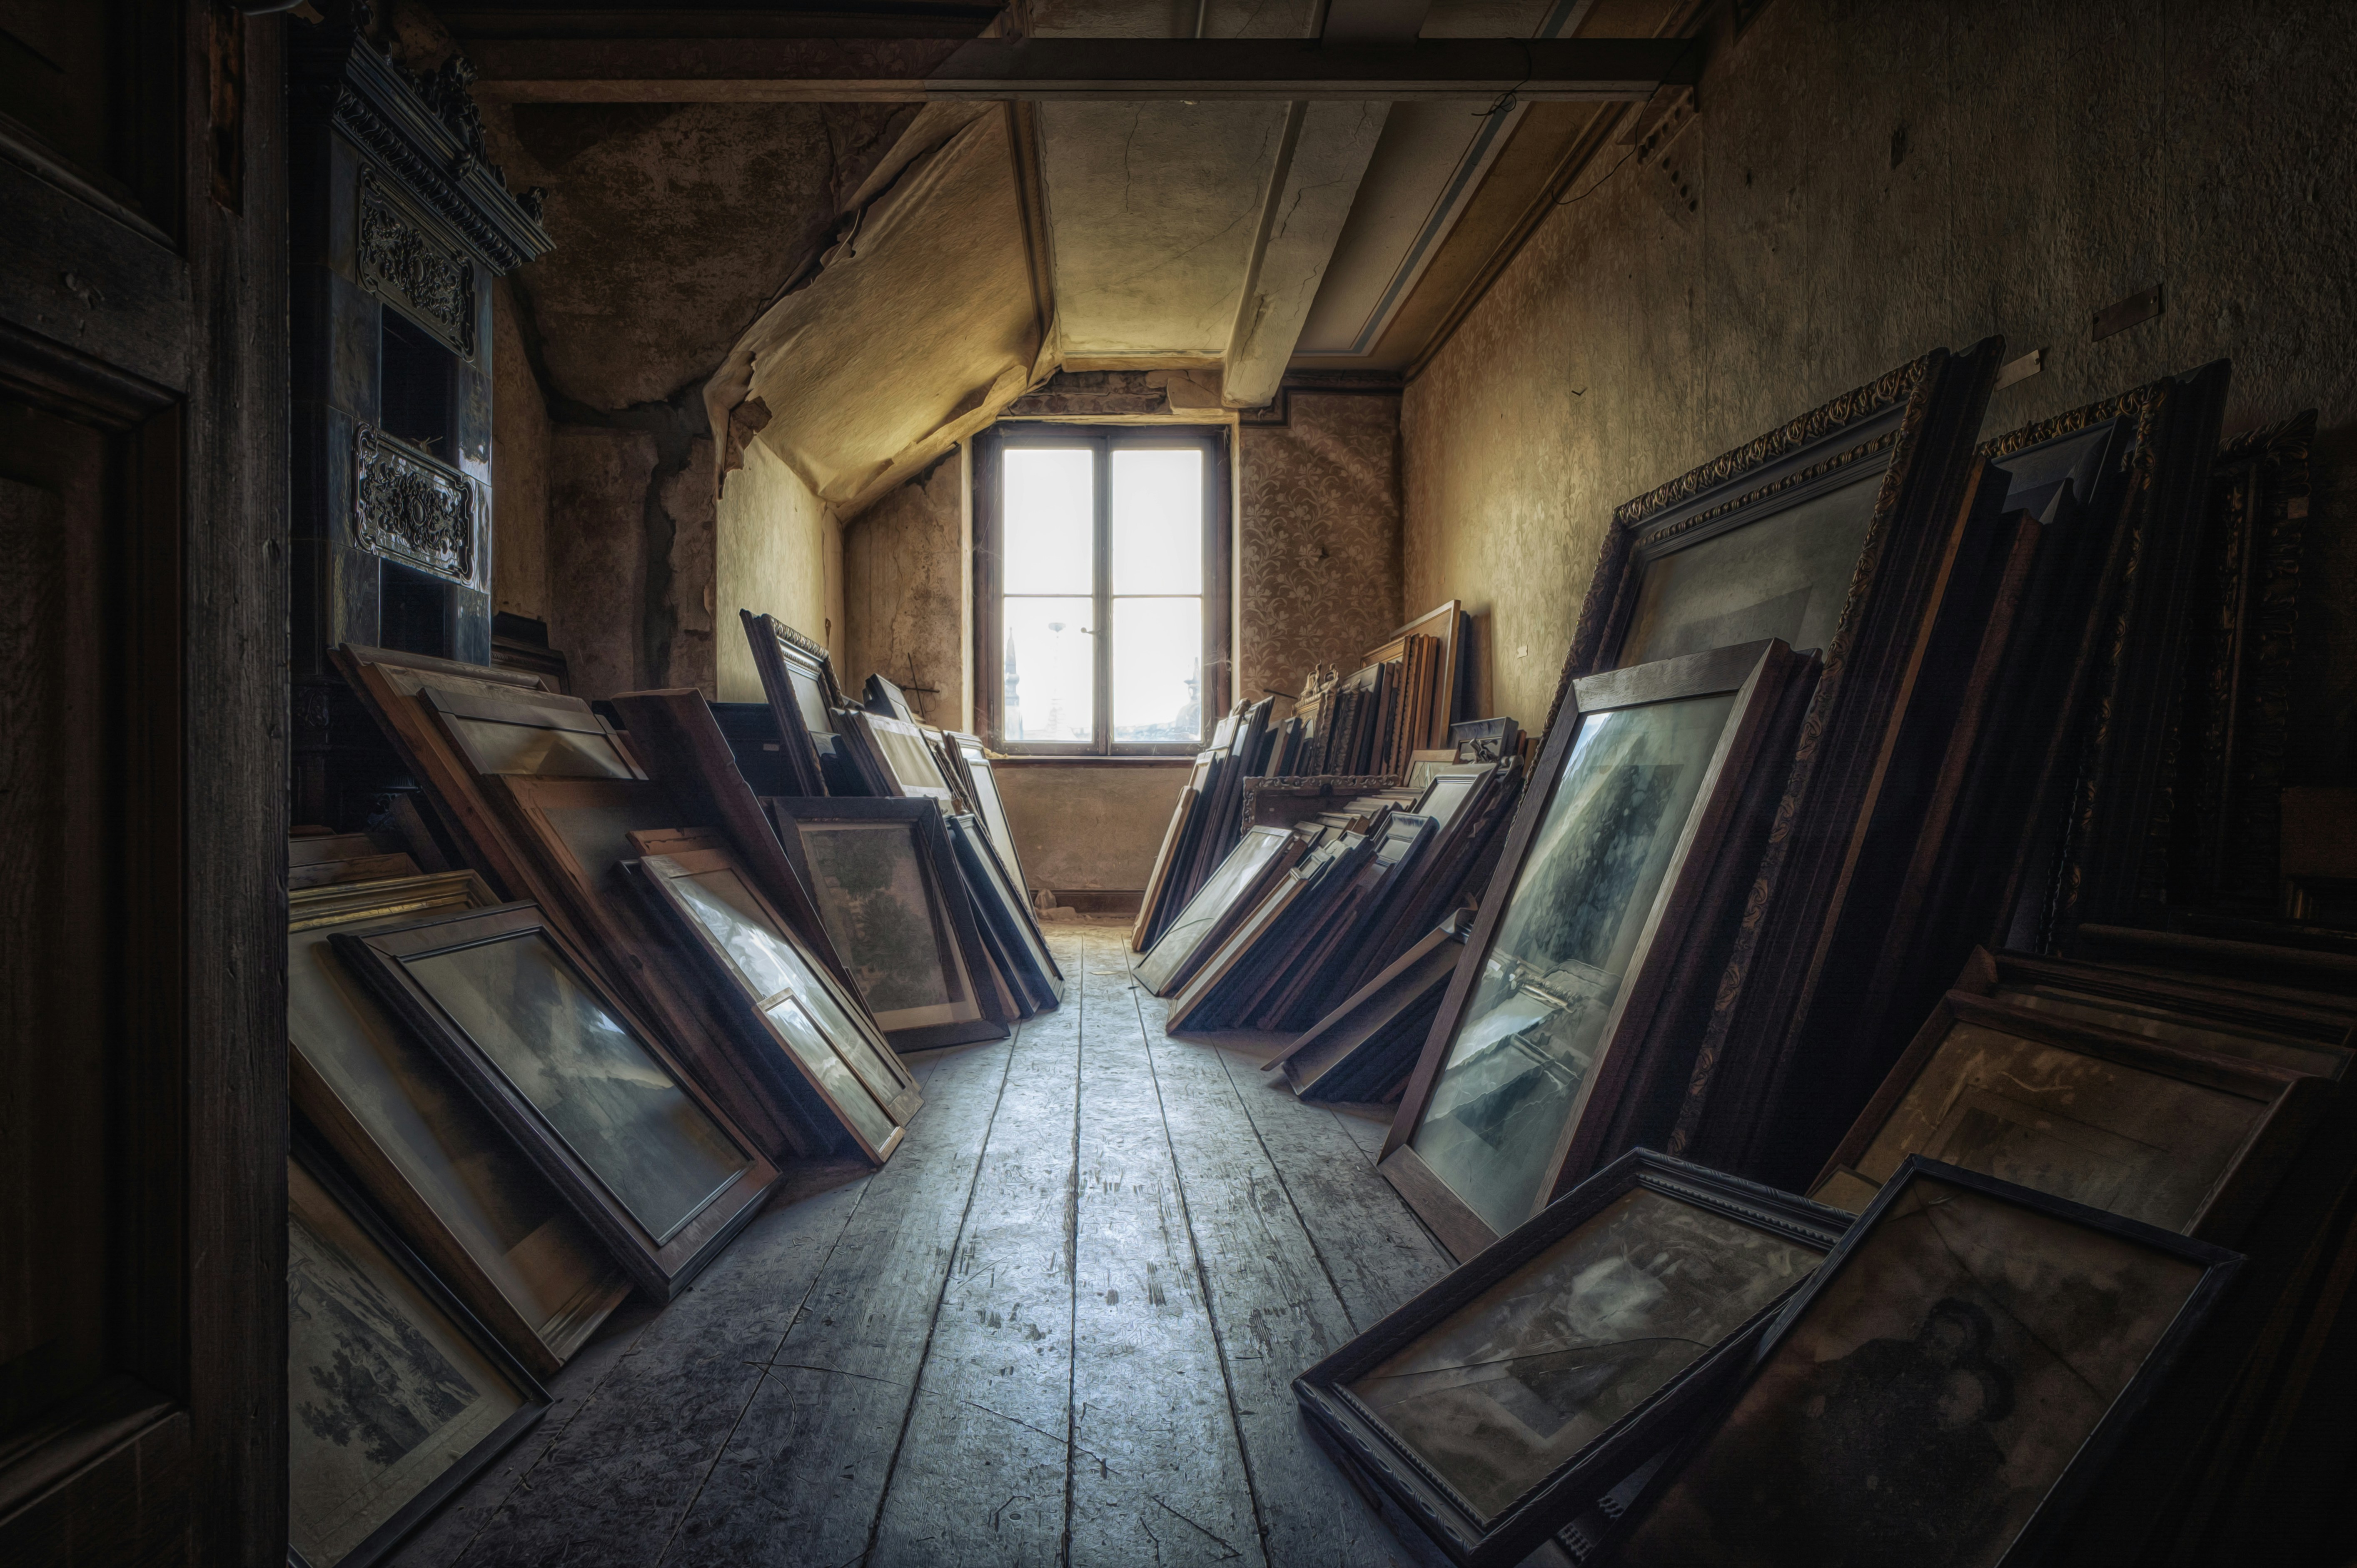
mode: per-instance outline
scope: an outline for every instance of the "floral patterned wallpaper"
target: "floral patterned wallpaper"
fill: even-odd
[[[1345,671],[1405,620],[1399,491],[1399,396],[1374,393],[1288,392],[1286,424],[1243,424],[1239,432],[1239,644],[1234,694],[1255,700],[1268,691],[1297,693],[1303,674],[1317,664],[1332,664]]]

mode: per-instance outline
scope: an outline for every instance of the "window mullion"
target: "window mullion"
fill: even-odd
[[[1101,435],[1094,443],[1093,585],[1095,634],[1092,653],[1094,672],[1094,720],[1098,752],[1109,756],[1114,749],[1112,674],[1111,534],[1111,437]]]

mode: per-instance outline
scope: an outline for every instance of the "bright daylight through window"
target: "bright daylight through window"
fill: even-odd
[[[1047,429],[1006,438],[982,477],[998,492],[983,508],[997,536],[998,612],[995,651],[999,743],[1022,749],[1094,752],[1193,749],[1206,731],[1207,671],[1218,659],[1213,598],[1206,590],[1214,548],[1216,434]]]

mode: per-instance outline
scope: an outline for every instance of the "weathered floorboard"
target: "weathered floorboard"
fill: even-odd
[[[1264,1149],[1277,1170],[1350,1316],[1354,1330],[1362,1331],[1445,1274],[1454,1263],[1412,1218],[1403,1225],[1401,1197],[1368,1161],[1334,1112],[1296,1100],[1285,1085],[1259,1073],[1254,1058],[1223,1049],[1217,1052]]]
[[[926,1101],[902,1149],[861,1188],[860,1203],[662,1561],[683,1565],[831,1564],[860,1562],[867,1552],[958,1236],[965,1222],[978,1164],[1005,1081],[1008,1043],[939,1063],[925,1084]]]
[[[1166,1113],[1170,1143],[1234,1405],[1269,1568],[1368,1568],[1412,1562],[1306,1430],[1290,1387],[1292,1378],[1352,1337],[1351,1318],[1275,1165],[1268,1159],[1216,1048],[1169,1041],[1161,1028],[1168,1004],[1135,992]]]
[[[1075,1421],[1069,1561],[1076,1568],[1265,1563],[1235,1421],[1206,1305],[1141,1020],[1132,998],[1122,934],[1106,930],[1074,950],[1083,996],[1072,1399]]]
[[[1071,1256],[1074,1122],[1083,999],[1070,992],[1062,1007],[1021,1024],[929,1344],[914,1403],[895,1459],[869,1563],[881,1568],[948,1563],[965,1568],[1054,1564],[1061,1553],[1067,1485],[1072,1314]]]

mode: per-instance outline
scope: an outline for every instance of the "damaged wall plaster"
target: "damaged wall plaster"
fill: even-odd
[[[763,443],[757,441],[746,447],[744,467],[726,476],[716,510],[716,549],[713,586],[717,650],[717,701],[761,702],[765,696],[738,615],[740,608],[773,616],[829,648],[847,693],[856,696],[858,682],[845,658],[845,553],[841,529],[833,514]],[[698,446],[708,455],[709,442],[699,437]]]
[[[869,672],[879,672],[906,688],[932,687],[932,692],[911,691],[910,701],[929,723],[950,729],[967,729],[962,682],[966,570],[962,547],[963,475],[960,452],[952,450],[924,474],[875,502],[843,532],[845,690],[855,694]]]

